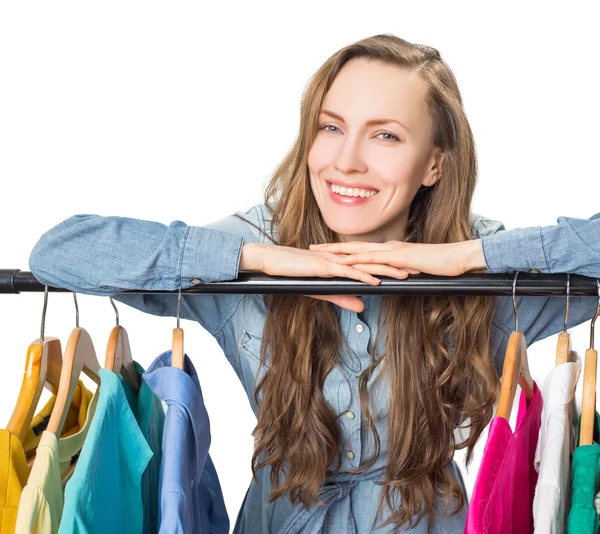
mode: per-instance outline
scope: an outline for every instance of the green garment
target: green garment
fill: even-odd
[[[595,504],[595,496],[600,490],[600,438],[599,434],[600,424],[600,415],[596,411],[595,418],[593,444],[580,446],[574,450],[572,465],[572,495],[571,506],[568,517],[567,532],[575,534],[596,534],[599,530],[599,522]]]

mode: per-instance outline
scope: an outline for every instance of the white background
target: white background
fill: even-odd
[[[261,202],[266,181],[297,136],[300,98],[309,78],[332,53],[353,41],[379,33],[393,33],[412,42],[436,46],[457,77],[476,142],[480,173],[472,211],[503,221],[508,228],[555,224],[559,215],[588,218],[599,210],[597,152],[599,141],[598,57],[600,36],[591,3],[571,3],[568,10],[543,3],[487,3],[329,2],[325,4],[305,0],[291,3],[227,2],[220,6],[181,2],[167,4],[117,2],[0,4],[0,268],[28,269],[29,252],[43,232],[75,213],[90,213],[201,225]],[[241,386],[214,339],[195,323],[184,321],[186,348],[197,368],[211,419],[212,443],[210,451],[219,473],[232,525],[251,477],[252,429],[256,423]],[[0,425],[6,425],[17,399],[28,344],[39,336],[43,293],[0,296],[1,367],[0,378]],[[121,324],[128,329],[134,357],[145,366],[170,346],[175,319],[154,317],[120,304]],[[115,317],[107,297],[78,295],[81,325],[90,332],[101,361]],[[75,320],[72,294],[50,294],[45,335],[59,337],[65,345]],[[529,351],[531,372],[540,385],[553,365],[557,335],[535,344]],[[589,343],[589,322],[572,330],[574,348],[582,356]],[[471,491],[487,431],[465,481]]]

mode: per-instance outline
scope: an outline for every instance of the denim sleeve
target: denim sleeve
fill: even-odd
[[[482,246],[487,269],[491,273],[536,271],[549,274],[568,273],[600,278],[600,212],[587,219],[559,216],[556,225],[540,227],[517,228],[509,231],[499,231],[482,237]],[[566,297],[547,296],[518,296],[516,300],[519,331],[524,333],[527,345],[563,331],[566,302]],[[511,296],[497,297],[497,305],[493,323],[499,335],[495,348],[498,358],[503,359],[508,338],[515,327],[515,321]],[[573,327],[591,320],[597,308],[598,298],[594,296],[576,296],[569,299],[568,328]]]
[[[177,312],[177,294],[117,294],[121,290],[175,291],[192,287],[196,278],[207,283],[237,279],[243,243],[262,241],[259,231],[233,215],[204,226],[189,226],[177,219],[168,225],[157,222],[124,217],[81,214],[70,217],[44,233],[32,249],[28,265],[36,278],[45,285],[64,288],[79,293],[112,296],[116,300],[153,315],[175,317]],[[180,318],[198,321],[210,334],[217,335],[234,312],[244,295],[216,294],[182,295]],[[240,215],[262,228],[265,221],[258,204]]]

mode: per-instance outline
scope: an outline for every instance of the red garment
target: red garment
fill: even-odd
[[[487,440],[468,511],[464,534],[511,534],[524,534],[533,532],[533,518],[532,507],[538,475],[534,467],[535,452],[540,428],[543,400],[536,383],[534,381],[534,394],[529,406],[524,391],[520,394],[516,428],[514,435],[506,419],[497,416],[491,421]]]

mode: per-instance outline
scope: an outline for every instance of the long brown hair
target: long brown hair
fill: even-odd
[[[432,528],[436,497],[445,497],[445,513],[456,514],[464,504],[464,495],[449,469],[455,450],[467,447],[466,464],[472,459],[473,446],[491,418],[499,381],[490,352],[490,327],[494,306],[494,297],[430,296],[383,296],[381,302],[377,332],[368,369],[359,376],[360,406],[373,436],[374,452],[354,473],[369,470],[380,454],[380,439],[369,406],[369,380],[381,364],[379,378],[389,382],[388,430],[389,434],[384,486],[377,510],[377,520],[383,516],[382,507],[386,502],[391,512],[381,527],[392,524],[413,526],[427,516]],[[431,144],[444,149],[443,175],[433,186],[419,190],[411,203],[406,241],[417,243],[447,243],[471,240],[470,207],[476,181],[477,165],[473,138],[454,75],[434,48],[410,43],[394,35],[384,34],[363,39],[334,53],[312,77],[302,97],[299,136],[275,171],[265,191],[265,203],[271,215],[271,236],[277,227],[277,245],[308,249],[310,243],[335,242],[336,235],[324,222],[310,187],[307,158],[317,130],[319,112],[327,91],[343,65],[352,58],[364,58],[415,72],[427,85],[426,101],[433,125]],[[336,414],[324,397],[323,386],[327,375],[337,363],[342,343],[350,350],[339,329],[336,308],[329,302],[296,295],[264,295],[267,312],[260,354],[263,363],[269,346],[271,355],[268,369],[254,387],[258,410],[252,469],[255,480],[258,469],[271,465],[271,502],[287,493],[293,503],[314,504],[325,478],[336,474],[341,466],[340,433]],[[375,354],[384,320],[387,332],[384,351]],[[467,432],[455,435],[457,427]],[[457,506],[449,507],[452,498]],[[333,471],[326,470],[335,462]]]

